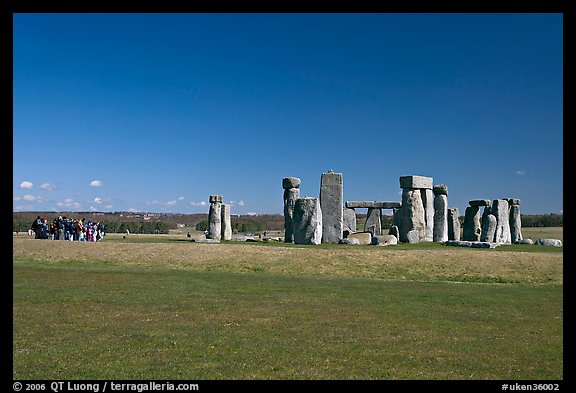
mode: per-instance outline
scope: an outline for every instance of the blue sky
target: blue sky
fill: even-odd
[[[331,169],[343,174],[344,200],[401,201],[399,176],[411,175],[433,176],[434,184],[447,184],[449,206],[464,211],[470,199],[520,198],[524,215],[563,212],[563,14],[249,14],[84,14],[14,14],[13,141],[13,211],[137,211],[187,213],[207,213],[209,195],[220,194],[232,207],[232,214],[282,213],[282,177],[300,177],[302,196],[319,196],[320,174]]]

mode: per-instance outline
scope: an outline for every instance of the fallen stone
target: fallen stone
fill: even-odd
[[[534,243],[535,242],[531,239],[529,238],[527,239],[523,239],[518,241],[518,244],[526,244],[533,245]]]
[[[214,244],[219,244],[220,242],[220,240],[216,239],[210,239],[206,238],[208,239],[191,239],[191,242],[201,243]]]
[[[339,241],[339,244],[357,245],[361,244],[360,243],[360,241],[356,238],[344,238]]]
[[[539,238],[541,239],[536,240],[535,244],[540,245],[547,246],[562,247],[562,241],[558,239],[543,238]]]
[[[385,246],[392,245],[396,245],[398,242],[396,237],[392,235],[382,235],[378,236],[373,236],[371,242],[372,245]]]
[[[371,244],[371,240],[372,236],[370,232],[355,232],[357,233],[350,234],[347,239],[356,239],[360,242],[358,243],[361,244],[367,245]]]
[[[499,244],[499,243],[490,242],[472,241],[467,241],[459,240],[461,241],[453,240],[449,240],[444,243],[444,244],[448,246],[456,246],[474,248],[494,248],[500,245]]]

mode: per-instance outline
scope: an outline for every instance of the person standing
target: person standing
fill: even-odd
[[[40,216],[37,216],[37,217],[33,222],[31,226],[31,228],[34,232],[35,236],[35,239],[41,239],[42,237],[42,221]]]

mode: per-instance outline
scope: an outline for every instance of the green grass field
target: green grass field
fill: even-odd
[[[270,247],[266,244],[196,244],[169,237],[141,237],[136,241],[121,239],[89,244],[13,238],[13,379],[386,379],[452,379],[563,380],[563,335],[562,252],[535,247],[529,251],[499,250],[468,249],[424,244],[420,249],[397,249],[365,246],[305,247]]]

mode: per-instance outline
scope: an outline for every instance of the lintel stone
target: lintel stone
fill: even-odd
[[[485,206],[490,207],[492,203],[492,201],[483,199],[479,200],[473,200],[469,201],[469,205],[472,207],[476,207]]]
[[[413,175],[411,176],[402,176],[398,179],[400,179],[400,188],[404,189],[408,188],[421,189],[433,189],[433,178],[428,177]]]
[[[372,201],[345,201],[346,208],[370,208],[391,209],[400,208],[402,203],[398,202],[394,202]]]
[[[210,203],[222,203],[223,199],[223,196],[221,195],[210,195],[209,200]]]

